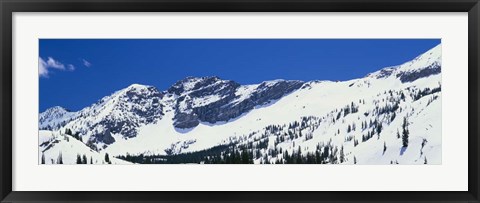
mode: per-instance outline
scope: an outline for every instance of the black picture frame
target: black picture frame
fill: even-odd
[[[1,50],[0,60],[1,64],[0,75],[1,81],[0,100],[0,199],[4,202],[65,202],[69,201],[86,202],[233,202],[290,202],[309,201],[313,202],[388,201],[404,201],[417,202],[422,201],[479,202],[479,149],[480,143],[478,138],[480,124],[478,119],[479,111],[479,46],[479,20],[480,6],[478,0],[333,0],[177,0],[63,0],[0,0],[1,22],[0,42]],[[373,191],[363,192],[232,192],[126,192],[34,192],[12,191],[12,16],[13,12],[468,12],[468,92],[469,96],[468,105],[469,112],[468,121],[468,162],[468,191],[463,192],[445,191],[417,192],[379,192]]]

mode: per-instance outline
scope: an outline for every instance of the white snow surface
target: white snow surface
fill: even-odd
[[[215,94],[214,95],[210,95],[198,98],[194,98],[193,101],[192,107],[195,107],[204,106],[211,103],[215,102],[223,98],[219,95]]]
[[[230,103],[236,104],[241,102],[249,98],[259,85],[257,84],[253,84],[255,85],[244,85],[239,87],[235,93],[235,95],[237,98]]]

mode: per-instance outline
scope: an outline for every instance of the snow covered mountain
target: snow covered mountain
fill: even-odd
[[[217,77],[203,77],[199,78],[189,77],[177,82],[165,92],[160,92],[154,87],[136,84],[130,86],[100,100],[94,104],[77,112],[70,112],[61,107],[53,107],[40,114],[39,126],[41,130],[51,130],[68,129],[77,134],[91,147],[97,150],[105,148],[116,140],[111,136],[116,133],[126,139],[135,137],[139,126],[157,123],[164,115],[163,107],[167,106],[174,111],[173,126],[179,130],[194,128],[201,122],[207,122],[211,124],[218,122],[225,122],[253,109],[257,105],[261,105],[280,98],[285,94],[299,88],[304,83],[299,81],[290,81],[280,80],[264,82],[254,87],[250,86],[242,86],[234,81],[222,80]]]
[[[221,79],[217,77],[188,77],[175,83],[163,93],[154,87],[135,84],[103,98],[96,103],[77,112],[71,112],[61,107],[53,107],[40,114],[39,125],[41,137],[39,157],[44,157],[54,163],[61,151],[62,156],[76,156],[63,163],[75,163],[77,153],[88,153],[93,157],[100,157],[107,153],[111,155],[114,163],[127,163],[114,157],[136,163],[173,163],[182,162],[209,163],[329,163],[366,164],[441,164],[441,44],[409,62],[396,66],[384,68],[363,78],[340,82],[324,81],[298,81],[276,80],[250,85],[241,85],[234,81]],[[58,146],[68,145],[66,137],[72,137],[75,143],[74,153]]]
[[[71,112],[68,110],[64,108],[59,106],[56,106],[48,109],[44,112],[39,115],[39,128],[42,129],[46,129],[50,130],[53,129],[57,129],[69,122],[75,118],[76,114]]]

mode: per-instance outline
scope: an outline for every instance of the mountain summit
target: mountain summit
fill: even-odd
[[[391,76],[396,77],[403,82],[411,82],[417,79],[422,78],[441,73],[441,45],[437,45],[437,46],[429,50],[421,55],[410,61],[400,65],[391,67],[388,67],[367,75],[367,77],[381,78],[385,78]]]

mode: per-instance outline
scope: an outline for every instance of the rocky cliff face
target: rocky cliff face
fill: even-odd
[[[438,63],[434,63],[422,69],[417,70],[413,71],[405,72],[398,73],[396,76],[403,82],[401,83],[412,82],[421,78],[425,78],[431,75],[441,74],[441,65]]]
[[[280,80],[264,82],[258,85],[254,85],[242,86],[234,81],[222,80],[217,77],[190,78],[177,82],[168,92],[177,95],[178,99],[175,108],[176,112],[174,125],[178,128],[191,128],[195,127],[201,122],[207,122],[213,124],[217,122],[226,122],[241,115],[251,110],[256,106],[266,104],[283,96],[301,87],[304,83],[300,81],[290,81]]]
[[[163,105],[159,102],[164,95],[154,87],[134,84],[124,89],[109,97],[102,99],[98,105],[90,109],[94,111],[93,116],[95,118],[100,118],[91,123],[90,129],[91,128],[95,129],[90,137],[89,141],[95,143],[101,143],[110,144],[115,141],[112,136],[112,134],[120,134],[126,138],[131,138],[137,136],[137,128],[142,125],[154,123],[164,115],[163,110]],[[83,134],[87,134],[89,130],[88,128],[83,131]],[[90,121],[89,117],[85,118]]]

